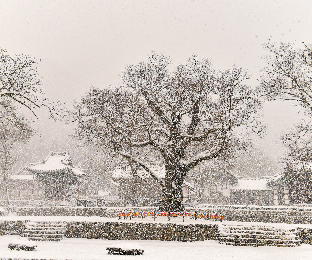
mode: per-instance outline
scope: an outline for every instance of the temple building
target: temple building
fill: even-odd
[[[280,180],[281,176],[275,176],[252,178],[247,178],[235,177],[230,180],[232,181],[214,182],[212,184],[208,183],[205,187],[204,192],[204,196],[201,202],[202,203],[221,205],[223,204],[230,205],[260,205],[258,206],[288,205],[289,203],[288,193],[289,193],[288,189]]]
[[[279,182],[280,175],[275,177],[249,178],[238,178],[236,184],[231,187],[231,200],[232,204],[249,205],[269,206],[270,205],[289,205],[288,188]]]
[[[68,153],[56,153],[52,152],[45,160],[41,162],[28,165],[26,169],[35,176],[38,181],[43,184],[44,188],[44,196],[46,200],[63,201],[69,201],[75,198],[79,195],[79,185],[81,181],[81,177],[85,175],[81,170],[73,166],[71,158]]]

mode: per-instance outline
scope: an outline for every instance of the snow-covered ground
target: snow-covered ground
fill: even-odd
[[[8,249],[8,243],[12,240],[16,241],[17,236],[2,236],[0,239],[0,259],[18,258],[19,259],[111,259],[115,259],[113,260],[134,258],[139,259],[157,260],[164,259],[168,260],[209,259],[233,260],[237,259],[242,260],[268,260],[272,259],[277,260],[304,260],[311,259],[312,249],[312,245],[303,245],[299,247],[290,248],[272,247],[236,247],[219,244],[218,241],[182,242],[148,241],[120,241],[110,240],[88,239],[64,239],[58,242],[37,242],[37,251],[17,251]],[[133,244],[134,242],[144,250],[144,254],[139,256],[126,256],[108,255],[106,248],[110,246]]]
[[[116,260],[133,258],[154,260],[167,259],[165,260],[210,259],[218,259],[225,260],[229,259],[268,260],[272,259],[277,260],[288,260],[312,259],[312,245],[308,245],[304,244],[298,247],[291,247],[287,248],[281,247],[239,247],[220,244],[216,241],[181,242],[165,241],[124,241],[93,239],[82,239],[66,238],[58,242],[37,241],[37,251],[11,251],[8,247],[9,243],[20,238],[17,236],[9,236],[0,236],[0,259],[7,259],[11,258],[24,259],[112,259]],[[148,217],[143,219],[121,220],[114,218],[68,216],[53,216],[49,217],[39,216],[29,216],[25,217],[19,216],[1,216],[0,221],[9,220],[53,221],[92,221],[90,222],[103,221],[150,222],[154,222],[153,217]],[[198,224],[200,223],[225,225],[223,224],[266,225],[289,229],[300,226],[303,227],[312,227],[311,225],[290,225],[278,223],[267,223],[225,222],[201,220],[187,219],[183,223],[181,218],[172,218],[170,222],[180,224]],[[125,256],[107,255],[107,247],[119,245],[127,247],[134,243],[144,250],[144,254],[140,256]],[[167,217],[157,217],[156,222],[167,222]]]
[[[231,224],[238,225],[236,224],[248,226],[252,225],[271,226],[278,228],[291,229],[300,227],[305,228],[312,228],[312,224],[295,224],[275,223],[253,222],[222,221],[224,222],[202,219],[193,220],[195,219],[186,217],[183,223],[182,217],[171,217],[169,222],[167,217],[157,217],[154,221],[154,217],[136,218],[128,219],[109,218],[94,216],[89,217],[87,216],[16,216],[12,215],[10,216],[0,216],[0,221],[15,221],[19,220],[24,221],[24,220],[37,221],[55,221],[78,222],[128,222],[132,223],[136,222],[149,223],[165,223],[186,224],[184,225],[193,224],[208,224],[227,225]]]

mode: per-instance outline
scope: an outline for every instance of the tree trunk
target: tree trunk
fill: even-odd
[[[172,170],[172,167],[166,166],[166,169],[165,184],[163,188],[162,195],[162,199],[161,201],[159,210],[165,212],[180,212],[184,210],[183,201],[183,192],[182,187],[184,179],[183,174],[180,170],[176,169],[179,167],[174,167]]]

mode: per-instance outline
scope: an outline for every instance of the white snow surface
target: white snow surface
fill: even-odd
[[[238,183],[234,186],[233,185],[232,189],[237,190],[268,190],[271,189],[267,186],[268,180],[266,179],[254,178],[246,179],[237,179]]]
[[[18,236],[8,236],[8,243],[23,245],[25,245],[30,247],[34,246],[38,246],[38,243],[34,241],[31,241],[26,238]]]
[[[268,260],[272,259],[277,260],[291,260],[312,259],[312,245],[308,245],[304,244],[298,247],[251,247],[246,247],[232,246],[221,244],[214,240],[191,242],[161,241],[146,241],[108,240],[96,239],[66,238],[58,242],[40,241],[36,242],[37,247],[35,251],[17,251],[8,249],[8,244],[12,241],[18,240],[20,236],[12,236],[6,235],[0,237],[0,259],[10,259],[80,259],[126,259],[135,257],[139,259],[158,260],[162,259],[171,260],[206,259],[239,260]],[[96,222],[100,221],[104,222],[108,221],[129,222],[154,222],[153,217],[147,217],[143,219],[137,218],[130,220],[119,220],[115,218],[92,217],[72,216],[53,216],[49,217],[41,216],[1,216],[0,221],[9,220],[51,221],[84,221]],[[224,221],[225,222],[214,221],[187,219],[183,223],[181,218],[171,218],[170,223],[185,224],[209,224],[226,225],[233,224],[246,225],[273,226],[277,228],[291,229],[298,227],[307,227],[312,228],[312,224],[295,224],[271,223],[238,222]],[[108,255],[106,247],[118,247],[116,246],[127,248],[135,247],[144,250],[144,254],[139,256],[128,256]],[[168,222],[167,217],[157,217],[155,222],[160,223]]]
[[[34,175],[29,175],[31,174],[25,175],[25,174],[23,175],[11,175],[9,176],[11,180],[34,180]]]
[[[66,155],[62,155],[57,154],[53,155],[50,155],[46,160],[41,163],[34,164],[29,166],[28,168],[32,170],[39,171],[56,171],[65,169],[71,167],[68,165],[63,163],[63,160],[66,159]]]
[[[254,225],[263,226],[268,226],[278,228],[282,228],[286,230],[300,227],[303,228],[312,228],[312,224],[295,224],[275,223],[253,222],[224,221],[223,222],[211,220],[201,219],[193,220],[195,219],[186,217],[184,223],[182,217],[171,217],[169,222],[168,217],[162,216],[156,217],[155,222],[153,217],[144,217],[143,219],[140,217],[134,217],[130,220],[129,218],[124,219],[113,218],[102,217],[96,216],[50,216],[25,216],[7,215],[5,216],[0,216],[0,221],[26,221],[38,221],[73,222],[127,222],[132,223],[136,222],[143,223],[172,223],[184,225],[193,224],[198,224],[225,225],[239,225],[250,226]]]
[[[155,241],[121,241],[111,240],[89,239],[82,239],[66,238],[58,242],[38,241],[37,251],[17,251],[8,249],[8,241],[18,236],[0,236],[0,258],[10,259],[8,258],[29,259],[105,259],[109,260],[112,259],[116,260],[133,258],[137,259],[158,260],[162,259],[171,260],[207,259],[238,260],[268,260],[272,259],[277,260],[295,260],[311,259],[312,245],[303,245],[299,247],[290,248],[270,247],[237,247],[224,245],[212,240],[195,242]],[[144,250],[144,254],[139,256],[128,256],[108,255],[107,247],[112,247],[120,244],[121,246],[134,243]]]

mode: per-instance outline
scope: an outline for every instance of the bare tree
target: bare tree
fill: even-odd
[[[41,81],[38,74],[37,61],[29,56],[25,55],[19,55],[11,56],[7,54],[5,50],[0,49],[0,101],[9,100],[12,105],[27,108],[36,118],[36,109],[42,107],[46,107],[50,112],[51,117],[54,117],[61,112],[61,107],[59,103],[52,103],[47,98],[40,87]]]
[[[271,100],[275,100],[279,99],[287,101],[292,101],[301,106],[310,118],[312,114],[312,47],[304,44],[302,49],[296,48],[291,44],[279,43],[281,44],[268,43],[265,46],[271,55],[267,57],[267,64],[263,72],[261,84],[262,95]],[[290,190],[290,198],[293,203],[307,202],[311,204],[312,198],[310,190],[312,186],[311,167],[311,149],[312,145],[311,138],[311,121],[296,125],[294,129],[283,137],[283,141],[288,149],[288,153],[285,159],[286,166],[284,172],[283,180]]]
[[[60,110],[57,110],[55,104],[50,103],[40,87],[41,82],[37,70],[37,61],[34,59],[26,55],[19,55],[11,56],[7,54],[5,50],[0,49],[0,140],[1,144],[0,151],[0,165],[4,182],[4,185],[7,193],[8,172],[14,161],[11,154],[13,146],[16,142],[28,140],[33,132],[29,126],[27,121],[19,112],[23,111],[22,108],[27,108],[36,118],[36,108],[45,107],[50,111],[50,115],[55,118],[55,116],[59,114]]]
[[[264,69],[261,83],[263,95],[272,100],[278,99],[295,101],[311,112],[312,110],[312,49],[306,45],[304,49],[296,49],[290,44],[281,43],[281,44],[268,43],[264,47],[272,54],[267,57],[267,65]]]
[[[118,154],[142,167],[163,189],[161,205],[161,209],[167,211],[177,211],[183,208],[182,202],[183,198],[182,185],[189,171],[204,161],[213,159],[228,151],[230,147],[238,146],[241,141],[233,138],[233,129],[246,124],[256,110],[259,104],[251,89],[243,83],[247,76],[242,69],[236,68],[218,73],[212,68],[209,60],[202,60],[195,56],[191,57],[185,65],[179,65],[171,74],[168,69],[169,59],[162,55],[157,55],[153,53],[149,58],[148,62],[142,62],[137,65],[128,66],[123,76],[124,86],[116,89],[92,89],[82,100],[77,108],[78,130],[78,135],[105,148],[111,147]],[[163,179],[157,172],[161,168],[165,169]]]
[[[1,172],[3,179],[3,183],[7,204],[9,206],[8,181],[8,174],[11,167],[14,162],[11,152],[14,144],[18,142],[26,141],[30,138],[33,133],[32,129],[29,126],[27,121],[22,117],[17,114],[14,108],[7,102],[2,101],[0,104],[0,158]]]

